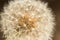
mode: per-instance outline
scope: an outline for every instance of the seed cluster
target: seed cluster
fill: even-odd
[[[37,18],[32,17],[34,18],[31,17],[27,14],[23,15],[25,16],[20,17],[18,21],[18,25],[19,25],[21,29],[25,29],[28,33],[29,30],[29,32],[33,29],[31,28],[35,28],[37,26],[36,21],[37,23]]]

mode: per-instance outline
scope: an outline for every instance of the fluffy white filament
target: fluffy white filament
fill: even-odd
[[[43,2],[40,1],[36,1],[36,0],[14,0],[14,1],[10,1],[8,6],[4,7],[4,12],[2,12],[1,17],[2,17],[1,25],[2,24],[2,31],[3,31],[6,39],[5,40],[53,40],[51,38],[53,33],[53,28],[54,28],[54,18],[50,9],[49,8],[47,8],[47,4]],[[28,21],[26,22],[27,24],[25,24],[25,21]],[[33,23],[31,24],[31,23]],[[27,27],[28,26],[28,28]],[[23,27],[21,28],[21,27]],[[28,29],[29,28],[29,29]]]

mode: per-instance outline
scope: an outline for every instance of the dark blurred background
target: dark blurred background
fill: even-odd
[[[55,28],[56,28],[54,35],[52,39],[55,40],[60,40],[60,0],[41,0],[44,2],[48,2],[48,6],[51,8],[53,12],[56,16],[55,19],[56,17],[56,24]],[[8,2],[11,0],[0,0],[0,12],[4,11],[3,10],[4,5],[8,5]],[[4,40],[4,38],[2,38],[3,33],[1,31],[0,34],[0,40]],[[1,17],[0,19],[1,21]],[[1,24],[0,26],[1,28]]]

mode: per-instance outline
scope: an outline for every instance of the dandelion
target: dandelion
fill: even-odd
[[[5,36],[5,40],[52,40],[52,38],[51,38],[53,33],[54,23],[54,17],[50,9],[50,8],[47,7],[47,3],[41,2],[42,1],[30,0],[13,0],[15,1],[10,1],[7,7],[6,5],[4,8],[4,12],[2,12],[1,16],[2,20],[1,21],[2,27],[1,31],[2,29],[4,36],[5,34],[4,38]]]

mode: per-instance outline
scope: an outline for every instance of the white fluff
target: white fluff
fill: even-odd
[[[4,13],[3,11],[1,15],[2,19],[1,23],[2,25],[2,31],[3,31],[6,38],[5,40],[53,40],[51,38],[53,33],[54,23],[54,18],[50,9],[51,8],[47,8],[47,4],[43,2],[34,0],[13,0],[15,1],[10,1],[8,6],[4,7]],[[39,20],[35,23],[37,24],[36,28],[32,28],[32,30],[31,28],[32,32],[30,32],[27,34],[25,33],[26,31],[24,33],[20,33],[25,29],[19,29],[19,32],[16,31],[17,28],[19,28],[18,22],[18,18],[25,15],[25,13],[30,14],[27,16],[30,16],[32,18],[38,18]],[[26,26],[25,24],[24,26]]]

